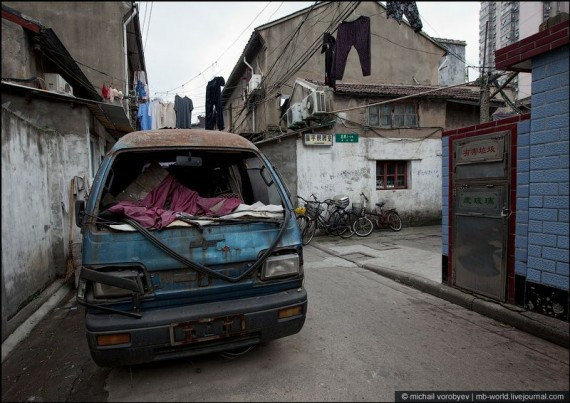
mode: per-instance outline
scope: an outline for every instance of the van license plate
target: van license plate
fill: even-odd
[[[233,315],[231,316],[212,319],[204,319],[195,321],[191,321],[173,324],[170,327],[170,333],[171,345],[181,345],[207,341],[243,334],[245,331],[245,319],[244,315]]]

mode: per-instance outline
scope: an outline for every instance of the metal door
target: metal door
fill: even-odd
[[[453,234],[452,253],[453,283],[458,286],[498,300],[505,301],[506,292],[509,201],[509,176],[508,132],[503,132],[454,141],[453,186]]]

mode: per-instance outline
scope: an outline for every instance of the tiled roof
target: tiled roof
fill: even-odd
[[[335,94],[346,95],[399,97],[411,95],[439,88],[437,86],[407,85],[379,84],[349,83],[341,82],[337,82],[336,87]],[[444,99],[448,99],[470,101],[474,101],[479,102],[480,94],[478,86],[470,86],[468,87],[461,87],[449,88],[441,87],[441,90],[422,95],[425,97]],[[324,83],[309,79],[305,80],[314,84],[323,86]]]

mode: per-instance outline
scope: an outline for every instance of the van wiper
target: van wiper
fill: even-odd
[[[208,217],[200,217],[192,216],[188,214],[184,213],[179,213],[177,219],[188,223],[192,225],[198,227],[202,226],[196,222],[199,221],[212,221],[216,223],[232,224],[233,223],[237,224],[250,223],[266,223],[281,224],[284,219],[274,218],[245,217],[237,218]]]

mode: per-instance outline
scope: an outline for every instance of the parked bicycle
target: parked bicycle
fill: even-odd
[[[365,237],[371,234],[373,230],[374,226],[373,222],[366,215],[366,207],[368,202],[368,198],[361,192],[360,196],[361,198],[361,203],[352,203],[353,223],[354,234],[355,232],[357,236]]]
[[[306,210],[304,214],[298,216],[298,222],[302,234],[303,244],[306,245],[310,242],[318,230],[323,230],[328,234],[345,238],[352,236],[354,232],[350,218],[346,208],[349,202],[348,198],[334,199],[327,199],[323,201],[319,201],[313,193],[312,196],[315,201],[310,201],[298,196],[298,198],[304,201]]]
[[[400,216],[396,209],[397,208],[388,209],[384,209],[385,202],[376,203],[375,210],[366,212],[366,214],[370,216],[374,216],[373,222],[375,223],[378,228],[389,228],[395,231],[400,231],[402,227],[402,221]]]

